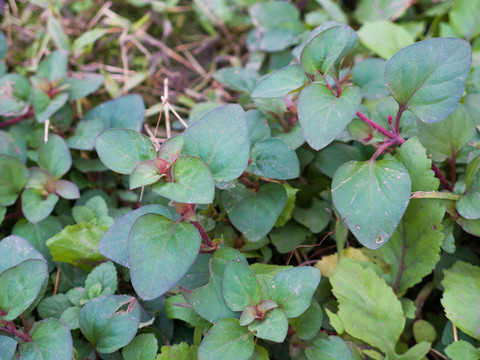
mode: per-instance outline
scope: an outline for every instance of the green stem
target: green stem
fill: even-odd
[[[456,201],[462,196],[448,192],[438,192],[434,191],[430,192],[426,191],[417,191],[412,193],[411,198],[415,198],[415,199],[419,198],[436,199],[451,200]]]

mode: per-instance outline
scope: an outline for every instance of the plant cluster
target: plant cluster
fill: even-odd
[[[479,73],[480,3],[454,0],[452,10],[446,4],[425,5],[425,19],[435,18],[427,32],[410,2],[361,0],[352,15],[361,28],[356,32],[337,1],[306,2],[304,9],[288,2],[219,1],[218,6],[195,0],[193,9],[202,29],[210,35],[232,37],[229,27],[244,29],[248,57],[213,73],[214,85],[231,89],[230,104],[218,100],[210,89],[202,102],[191,104],[187,121],[179,115],[180,109],[170,103],[167,83],[160,103],[147,110],[141,95],[125,93],[137,85],[126,77],[121,91],[106,75],[84,71],[70,72],[71,60],[85,55],[108,30],[100,27],[84,34],[72,44],[55,16],[47,21],[54,49],[33,67],[7,70],[8,38],[0,32],[0,37],[0,93],[0,221],[3,239],[0,243],[0,359],[251,360],[278,359],[373,359],[377,360],[480,359],[480,160]],[[145,20],[133,24],[102,9],[129,39],[152,39],[138,30]],[[176,2],[130,0],[137,7],[149,6],[167,19]],[[113,98],[93,105],[83,100],[103,86]],[[165,115],[164,139],[157,136],[158,126],[144,113]],[[94,5],[83,0],[67,11],[85,12]],[[51,11],[58,15],[62,4],[51,4]],[[231,43],[233,52],[242,51]]]

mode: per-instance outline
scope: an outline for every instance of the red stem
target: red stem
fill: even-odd
[[[26,114],[13,118],[3,122],[0,122],[0,128],[6,127],[27,119],[31,118],[34,116],[34,112],[33,108],[30,108]]]
[[[448,182],[444,176],[440,171],[436,165],[432,162],[432,167],[431,167],[434,172],[436,177],[440,180],[440,182],[444,188],[448,191],[452,192],[453,191],[451,187]]]
[[[11,321],[2,320],[1,322],[7,327],[0,327],[0,331],[1,330],[7,333],[12,334],[18,337],[24,341],[27,342],[31,342],[31,337],[27,334],[25,334],[20,331],[16,329],[15,324]]]
[[[362,120],[364,121],[374,128],[386,137],[391,139],[395,139],[395,135],[380,125],[376,123],[361,112],[357,111],[356,115]]]
[[[203,227],[199,221],[192,221],[191,223],[196,227],[200,234],[205,244],[209,247],[214,247],[214,245],[210,238]]]

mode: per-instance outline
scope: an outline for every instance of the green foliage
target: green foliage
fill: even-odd
[[[480,126],[479,6],[475,1],[453,0],[448,2],[365,0],[354,2],[328,0],[286,1],[220,0],[191,2],[132,0],[112,4],[88,0],[73,2],[34,0],[27,4],[7,2],[0,41],[0,225],[0,358],[164,360],[182,359],[261,360],[373,359],[412,360],[441,357],[473,359],[479,358],[480,220]]]

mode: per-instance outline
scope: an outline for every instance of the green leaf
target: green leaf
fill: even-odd
[[[424,359],[431,347],[431,343],[429,342],[424,341],[419,343],[418,343],[412,347],[407,350],[406,352],[400,355],[396,354],[394,358],[396,360],[411,360]]]
[[[269,236],[273,245],[274,245],[279,253],[284,254],[291,252],[295,248],[305,242],[307,238],[312,234],[308,229],[294,221],[288,221],[285,226],[275,228],[270,232]]]
[[[180,344],[176,344],[169,346],[161,346],[161,353],[154,360],[197,360],[197,350],[198,346],[192,345],[191,346],[185,342],[181,342]]]
[[[217,250],[214,254],[210,262],[210,270],[211,276],[208,284],[201,287],[193,291],[181,288],[183,296],[194,310],[201,316],[212,323],[215,323],[223,318],[232,317],[239,317],[239,314],[232,311],[225,302],[223,294],[223,276],[226,266],[232,261],[238,261],[248,266],[248,264],[244,256],[239,252],[232,248],[225,247]]]
[[[432,324],[425,320],[421,319],[418,320],[413,323],[413,334],[416,342],[419,343],[423,341],[430,342],[428,343],[432,343],[435,341],[436,337],[436,332],[435,328]]]
[[[196,327],[208,328],[212,325],[210,323],[198,315],[189,305],[181,294],[179,294],[168,298],[165,303],[165,314],[168,319],[176,319],[181,320],[187,323],[191,326]]]
[[[69,100],[75,100],[80,99],[96,91],[102,85],[104,81],[104,77],[102,75],[94,73],[72,73],[71,75],[63,80],[60,85],[68,86],[66,90],[69,96]]]
[[[286,204],[286,194],[284,188],[280,185],[276,183],[269,183],[262,186],[257,193],[249,190],[241,184],[237,184],[235,188],[225,191],[222,196],[222,204],[226,211],[230,220],[236,228],[244,234],[246,238],[252,241],[257,241],[261,239],[269,233]]]
[[[420,138],[422,142],[427,149],[428,155],[435,161],[442,161],[447,158],[450,158],[469,142],[476,133],[475,126],[466,108],[463,104],[458,104],[458,106],[451,115],[441,122],[429,124],[417,120],[418,132]]]
[[[56,81],[62,79],[66,75],[67,69],[68,56],[66,51],[58,50],[50,53],[47,58],[40,63],[37,70],[37,75],[46,79],[51,82]]]
[[[3,239],[0,243],[2,250],[0,253],[0,273],[11,267],[15,266],[26,260],[33,259],[44,260],[42,254],[33,247],[28,241],[21,237],[16,235],[12,235]]]
[[[128,129],[114,129],[108,129],[102,132],[97,138],[95,143],[95,147],[101,161],[112,170],[121,174],[130,174],[139,163],[145,161],[156,158],[156,150],[149,138],[136,131]]]
[[[340,338],[332,335],[325,339],[320,337],[313,342],[312,345],[306,348],[305,353],[308,359],[309,360],[315,360],[319,359],[326,360],[353,360],[354,358],[350,349],[346,343]]]
[[[252,69],[244,68],[237,68],[233,67],[231,68],[225,68],[218,70],[213,74],[213,78],[220,83],[225,85],[232,90],[246,93],[250,94],[256,83],[259,77],[258,71]]]
[[[50,250],[54,261],[60,261],[72,264],[82,269],[87,270],[91,269],[97,262],[105,259],[98,250],[98,244],[102,236],[109,227],[102,225],[95,226],[88,223],[81,223],[74,225],[68,225],[59,233],[47,240],[46,244]]]
[[[27,182],[28,171],[25,165],[21,161],[14,157],[5,155],[0,155],[0,206],[9,206],[14,204],[18,196],[23,189]]]
[[[68,52],[70,48],[70,41],[68,37],[63,30],[61,23],[58,19],[51,15],[48,19],[47,24],[48,34],[51,36],[53,41],[58,49],[63,51]]]
[[[330,221],[330,213],[327,209],[331,209],[331,205],[324,201],[320,201],[315,198],[312,201],[312,206],[307,209],[303,209],[297,206],[293,210],[292,217],[299,223],[303,225],[309,229],[313,233],[320,233],[327,226]]]
[[[340,167],[336,172],[332,182],[332,195],[333,203],[350,230],[363,245],[371,249],[378,249],[388,241],[398,226],[410,200],[411,182],[408,172],[403,164],[393,159],[359,162],[357,161],[350,161]]]
[[[50,215],[53,210],[59,199],[58,195],[50,193],[50,194],[44,196],[43,192],[33,188],[29,189],[28,188],[23,191],[22,196],[22,208],[24,215],[28,221],[35,224],[43,220]]]
[[[383,59],[375,58],[369,58],[354,65],[351,75],[353,83],[361,88],[363,95],[366,99],[377,99],[385,97],[389,94],[388,90],[385,86],[383,79],[383,74],[386,63]]]
[[[80,198],[80,192],[76,184],[72,182],[64,180],[56,180],[56,181],[52,183],[52,188],[55,193],[61,197],[65,199],[76,199]]]
[[[223,296],[228,307],[233,311],[243,311],[244,308],[248,306],[256,306],[262,300],[262,287],[249,267],[240,262],[232,261],[226,267],[223,276]]]
[[[20,116],[25,114],[28,112],[30,105],[30,99],[31,91],[30,84],[26,78],[16,73],[12,73],[0,77],[0,116]]]
[[[124,360],[152,360],[156,357],[158,349],[157,340],[154,334],[140,334],[133,339],[129,344],[122,349],[122,355]]]
[[[22,163],[26,163],[27,157],[27,146],[23,138],[19,136],[14,133],[10,133],[6,131],[0,131],[0,155],[7,155],[18,158]]]
[[[313,267],[300,266],[282,271],[274,277],[270,285],[270,296],[279,306],[285,313],[288,318],[294,318],[299,316],[307,310],[311,304],[312,297],[320,281],[320,272],[317,268]]]
[[[99,39],[107,33],[108,33],[108,29],[97,28],[89,31],[85,32],[77,38],[75,40],[72,45],[72,51],[78,56],[82,54],[89,46],[91,46]]]
[[[8,41],[6,35],[2,32],[0,32],[0,60],[2,60],[7,56],[8,52]]]
[[[134,337],[137,331],[140,321],[140,306],[135,298],[125,295],[112,295],[110,296],[101,296],[89,301],[82,309],[79,316],[80,328],[83,334],[99,353],[112,353],[128,344]]]
[[[384,19],[380,21],[370,22],[365,22],[358,32],[358,35],[362,44],[370,50],[384,59],[388,59],[391,57],[401,49],[414,43],[414,37],[406,30],[401,26]]]
[[[249,138],[252,145],[257,142],[265,140],[271,136],[271,130],[266,119],[264,114],[257,110],[248,110],[246,113],[247,122],[249,131]]]
[[[474,360],[478,360],[480,357],[480,348],[476,348],[468,342],[464,340],[460,340],[451,344],[445,349],[445,353],[452,359]]]
[[[46,120],[50,118],[56,112],[65,105],[68,99],[68,94],[63,92],[59,93],[52,98],[50,98],[48,94],[39,89],[34,89],[33,94],[33,106],[35,114],[37,121],[42,123]]]
[[[285,313],[282,309],[275,308],[268,312],[266,317],[263,321],[259,320],[255,320],[248,326],[248,330],[254,334],[258,338],[280,343],[284,341],[286,337],[288,329],[288,321]]]
[[[160,205],[145,205],[140,208],[130,212],[117,220],[113,226],[109,228],[107,232],[102,237],[99,243],[98,248],[101,254],[117,263],[129,268],[128,259],[127,245],[128,239],[128,235],[132,226],[139,217],[148,213],[152,213],[162,215],[170,219],[172,217],[166,207]]]
[[[448,12],[450,23],[456,34],[460,35],[458,36],[468,40],[473,38],[480,33],[480,24],[478,20],[480,12],[480,3],[466,0],[454,0],[452,9]]]
[[[65,310],[72,306],[68,298],[65,294],[60,293],[55,295],[43,298],[40,302],[37,308],[38,313],[41,318],[45,319],[50,317],[59,318]]]
[[[445,310],[446,315],[449,320],[462,331],[475,339],[480,340],[480,267],[462,261],[458,261],[449,269],[444,271],[445,276],[442,282],[443,287],[445,288],[441,302]]]
[[[212,203],[214,199],[215,187],[215,183],[212,174],[208,168],[200,158],[192,156],[182,156],[175,161],[172,170],[172,174],[173,182],[167,182],[162,178],[151,187],[154,192],[171,200],[182,203],[205,204]]]
[[[466,190],[464,194],[456,203],[456,208],[459,214],[463,217],[467,219],[480,219],[480,156],[477,156],[470,161],[467,166],[465,183],[466,185]]]
[[[17,342],[12,338],[5,336],[1,336],[0,334],[0,354],[2,354],[2,359],[9,360],[13,359],[17,346]]]
[[[68,308],[61,314],[60,319],[70,330],[75,330],[80,328],[79,322],[78,318],[81,310],[81,306],[72,306]]]
[[[362,98],[361,90],[357,87],[347,87],[338,98],[324,85],[320,83],[312,83],[302,90],[299,96],[298,105],[298,119],[307,143],[316,150],[320,150],[332,142],[348,124],[352,120],[360,105]]]
[[[137,164],[130,175],[129,182],[129,189],[132,190],[145,186],[147,186],[155,183],[163,177],[167,176],[161,173],[160,168],[162,165],[162,159],[158,158],[144,161]]]
[[[330,278],[333,293],[338,300],[339,306],[338,314],[348,334],[361,340],[375,347],[384,352],[387,358],[393,358],[395,346],[404,328],[405,319],[400,301],[383,279],[379,278],[371,267],[365,268],[358,262],[353,262],[346,258],[342,258],[334,273]]]
[[[317,301],[312,300],[310,307],[301,315],[295,318],[289,320],[290,325],[298,337],[303,340],[309,340],[317,335],[322,325],[323,317],[323,313],[321,308]]]
[[[239,105],[223,105],[209,112],[187,129],[184,133],[184,143],[182,151],[184,155],[189,155],[201,158],[209,168],[213,176],[216,181],[228,181],[233,180],[240,176],[247,166],[250,152],[250,144],[248,134],[248,128],[244,111]]]
[[[112,295],[116,293],[117,287],[117,272],[115,267],[112,262],[106,262],[94,268],[92,272],[87,276],[85,283],[85,290],[87,291],[96,284],[101,284],[101,291],[100,295]]]
[[[315,167],[321,172],[331,178],[333,178],[336,170],[342,165],[346,162],[353,160],[363,160],[364,158],[359,148],[353,146],[338,142],[334,142],[329,146],[320,151],[317,156],[315,162]]]
[[[33,303],[41,290],[44,282],[48,275],[46,264],[45,260],[35,259],[28,259],[3,271],[0,275],[0,286],[3,290],[0,294],[0,309],[7,314],[3,316],[3,319],[9,321],[15,319]]]
[[[411,45],[397,52],[387,63],[384,76],[386,85],[392,95],[401,107],[412,112],[421,120],[428,123],[441,121],[448,117],[456,108],[464,90],[471,64],[471,47],[467,41],[451,38],[432,38]]]
[[[241,327],[237,319],[226,318],[221,320],[214,325],[207,334],[200,345],[198,351],[198,359],[201,360],[228,360],[226,359],[247,360],[254,353],[254,341],[253,336],[246,327]]]
[[[184,138],[183,134],[179,134],[171,137],[163,143],[158,151],[158,157],[167,161],[167,163],[171,164],[181,155],[181,151],[184,144]]]
[[[273,138],[270,138],[262,142],[257,142],[252,148],[250,154],[250,163],[248,166],[247,171],[251,173],[269,178],[283,180],[295,178],[299,176],[299,160],[294,150],[281,140]]]
[[[296,197],[297,192],[301,189],[296,189],[291,186],[287,183],[283,183],[282,186],[284,187],[287,197],[287,202],[284,208],[280,214],[274,226],[276,227],[283,226],[291,219],[293,211],[295,207]]]
[[[144,117],[145,105],[142,98],[136,94],[132,94],[104,102],[88,112],[84,116],[78,124],[74,136],[70,137],[67,142],[70,148],[82,150],[92,150],[95,146],[95,139],[104,129],[115,128],[130,129],[135,130],[141,127]]]
[[[39,322],[31,334],[32,341],[20,344],[19,349],[19,357],[23,359],[49,359],[53,360],[72,359],[74,351],[72,337],[70,331],[59,321],[55,319],[46,319]]]
[[[385,20],[392,20],[393,17],[397,18],[402,15],[406,11],[405,7],[406,5],[405,0],[381,0],[377,1],[371,0],[361,0],[357,5],[355,12],[355,17],[360,23],[364,23],[372,21]]]
[[[297,64],[293,65],[289,65],[278,70],[260,79],[253,90],[251,96],[254,98],[269,98],[284,97],[291,92],[296,90],[303,86],[308,80],[301,66]]]
[[[140,217],[133,225],[130,231],[128,242],[128,256],[132,283],[137,293],[142,299],[147,300],[156,298],[168,291],[174,284],[180,280],[197,258],[201,243],[201,237],[198,231],[192,224],[185,222],[177,223],[161,215],[155,214],[147,214]]]
[[[60,136],[54,135],[50,135],[47,142],[40,145],[38,149],[38,163],[41,167],[49,172],[55,177],[59,177],[67,173],[72,165],[72,161],[69,149],[65,141]]]
[[[300,58],[301,65],[305,72],[314,75],[320,74],[324,78],[333,69],[333,76],[338,77],[342,59],[358,46],[358,37],[354,30],[348,26],[340,23],[332,22],[322,24],[327,28],[318,34],[306,44],[302,51]]]

